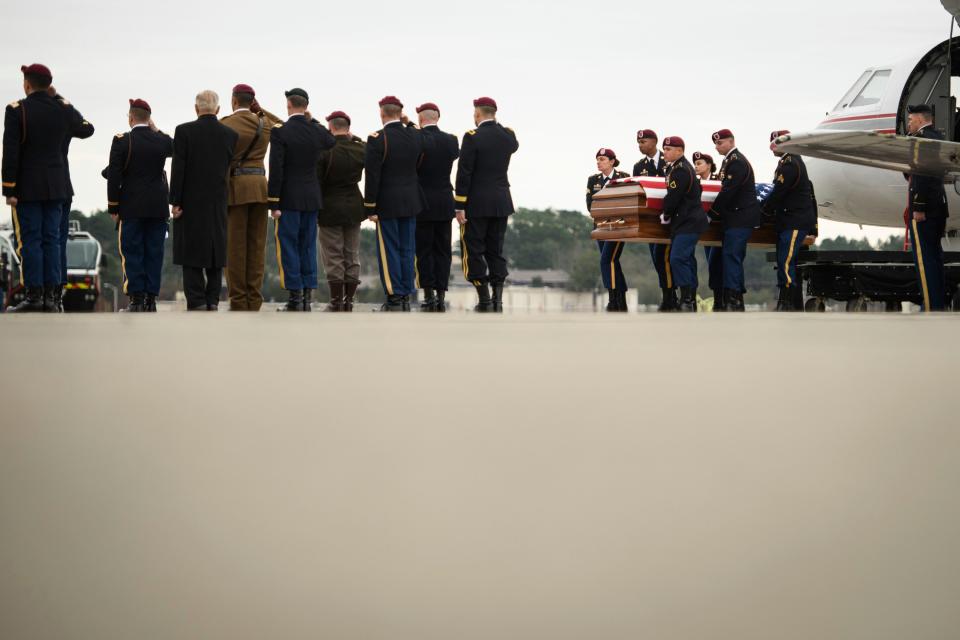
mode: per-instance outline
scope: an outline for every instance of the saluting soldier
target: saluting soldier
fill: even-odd
[[[90,137],[94,128],[65,100],[56,98],[48,92],[52,82],[52,72],[41,63],[20,67],[24,77],[23,86],[26,98],[9,104],[6,109],[3,133],[2,192],[11,207],[17,242],[17,251],[21,261],[21,283],[25,288],[25,299],[8,312],[59,312],[56,296],[62,285],[60,239],[60,232],[64,203],[72,197],[65,159],[66,144],[71,137]]]
[[[54,291],[54,302],[57,312],[63,312],[63,291],[68,281],[67,256],[67,245],[69,238],[69,215],[72,208],[72,202],[74,191],[70,175],[69,160],[69,149],[72,138],[76,137],[83,139],[92,136],[95,128],[84,118],[82,127],[73,135],[67,138],[63,146],[63,159],[66,172],[69,197],[64,202],[61,216],[59,246],[60,251],[61,283]],[[61,96],[52,85],[47,90],[50,95],[66,104],[66,99]]]
[[[658,311],[675,311],[678,307],[675,285],[670,268],[669,257],[671,246],[662,244],[650,243],[649,248],[652,263],[657,274],[662,294],[662,300]],[[633,176],[642,176],[661,177],[665,176],[666,162],[658,147],[658,135],[650,129],[642,129],[637,132],[638,148],[644,156],[633,166]]]
[[[416,228],[417,286],[424,290],[424,299],[420,310],[428,312],[446,312],[445,300],[450,274],[452,255],[451,243],[452,223],[455,213],[451,175],[453,163],[460,155],[457,137],[439,129],[440,110],[436,104],[428,102],[416,107],[421,131],[424,138],[425,151],[418,168],[418,177],[426,199],[426,206],[417,219]]]
[[[511,156],[520,148],[512,128],[503,127],[496,119],[497,103],[490,97],[481,97],[474,101],[474,120],[477,127],[463,136],[456,180],[456,217],[460,225],[462,262],[465,278],[475,285],[478,295],[478,303],[474,310],[481,312],[503,312],[502,299],[504,283],[508,274],[506,260],[503,254],[503,244],[509,216],[514,213],[508,173]]]
[[[778,238],[776,251],[779,294],[776,311],[801,311],[803,306],[797,307],[795,302],[798,297],[794,291],[800,288],[802,297],[802,283],[797,279],[796,268],[797,256],[810,229],[816,226],[816,204],[805,164],[801,156],[776,151],[774,142],[778,137],[788,134],[787,130],[773,131],[770,136],[771,150],[779,159],[773,182],[774,188],[762,207],[764,214],[773,217]]]
[[[697,265],[695,250],[701,234],[708,228],[708,219],[703,209],[701,200],[702,188],[693,167],[684,155],[685,145],[683,139],[677,136],[666,137],[663,144],[663,154],[668,164],[666,175],[667,193],[664,199],[663,219],[670,223],[671,251],[668,258],[676,285],[680,290],[679,311],[695,312],[697,308],[697,290],[698,286]]]
[[[722,248],[718,246],[703,246],[704,254],[708,267],[708,285],[712,291],[714,300],[713,307],[713,312],[722,312],[726,310],[723,295],[723,259]],[[713,158],[710,154],[697,151],[692,155],[694,169],[700,181],[709,180],[717,180],[716,172],[717,167]],[[711,221],[711,224],[720,224],[719,221]]]
[[[403,104],[394,96],[385,96],[379,103],[382,129],[370,134],[367,140],[364,165],[365,177],[364,205],[367,209],[368,219],[376,224],[379,263],[381,280],[387,299],[381,310],[391,312],[410,311],[410,296],[415,294],[416,217],[424,209],[425,197],[418,180],[417,166],[424,149],[424,141],[419,130],[403,116]]]
[[[170,190],[173,222],[173,262],[183,269],[183,285],[188,311],[218,311],[223,269],[226,263],[228,175],[238,137],[236,131],[220,123],[217,118],[220,108],[218,94],[206,89],[197,95],[195,101],[196,120],[179,125],[175,130]]]
[[[262,290],[267,228],[267,181],[264,163],[273,127],[283,120],[263,109],[258,103],[254,89],[248,84],[239,84],[233,87],[231,101],[232,113],[221,119],[221,123],[237,132],[238,138],[231,164],[228,197],[227,234],[227,284],[231,311],[259,311],[263,303]]]
[[[607,312],[627,312],[626,292],[627,286],[620,262],[625,242],[597,240],[600,251],[600,272],[604,288],[608,290],[608,303],[606,308]],[[628,177],[628,173],[615,169],[620,164],[613,149],[602,148],[597,151],[595,158],[598,172],[588,178],[586,193],[587,211],[591,208],[594,195],[603,189],[610,180]]]
[[[324,200],[318,219],[319,225],[320,251],[329,285],[331,299],[326,311],[337,312],[352,312],[356,291],[360,283],[360,250],[361,224],[367,217],[359,184],[363,173],[365,149],[364,141],[350,132],[351,119],[344,111],[334,111],[325,118],[336,141],[334,148],[322,152],[318,168]]]
[[[909,184],[909,216],[908,227],[910,242],[916,268],[918,284],[923,300],[924,311],[940,311],[945,309],[945,272],[943,251],[941,241],[945,233],[946,220],[949,214],[945,191],[942,180],[935,177],[913,174],[907,177]],[[933,126],[933,110],[928,104],[908,106],[908,134],[914,137],[938,140],[944,140],[943,134]]]
[[[760,208],[756,198],[755,176],[751,164],[736,147],[734,135],[729,129],[722,129],[711,135],[718,153],[725,156],[719,177],[723,185],[711,209],[711,216],[720,220],[724,231],[722,251],[723,257],[724,299],[727,311],[744,311],[743,295],[746,291],[743,267],[749,237],[760,222]]]
[[[288,119],[285,124],[275,124],[271,139],[268,197],[275,222],[276,250],[282,288],[288,291],[288,302],[282,310],[291,312],[312,311],[312,292],[318,286],[317,235],[318,214],[323,205],[321,188],[317,167],[322,152],[336,145],[335,137],[323,126],[307,114],[309,99],[307,92],[299,87],[286,92]]]
[[[118,240],[123,277],[123,290],[129,297],[128,312],[153,312],[157,310],[156,299],[160,291],[165,242],[169,212],[169,191],[164,170],[166,161],[173,153],[173,140],[155,126],[150,105],[143,99],[130,99],[128,115],[129,132],[116,134],[112,143],[107,171],[108,211],[118,226]]]

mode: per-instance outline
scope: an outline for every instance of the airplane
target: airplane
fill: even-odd
[[[960,115],[956,109],[960,90],[960,37],[952,37],[931,48],[893,64],[880,65],[866,69],[821,122],[810,132],[790,134],[777,138],[777,150],[809,157],[807,169],[816,191],[820,217],[855,224],[904,228],[903,213],[907,203],[907,184],[901,173],[914,173],[940,177],[955,186],[946,190],[951,211],[960,212]],[[906,106],[921,103],[931,104],[935,113],[934,126],[946,133],[946,142],[906,137]],[[946,248],[960,248],[960,214],[948,218]],[[951,37],[954,24],[960,25],[960,0],[940,0],[951,16]]]

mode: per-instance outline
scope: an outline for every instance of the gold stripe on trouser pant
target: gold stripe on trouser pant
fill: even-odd
[[[361,233],[360,223],[353,225],[319,226],[319,249],[327,280],[335,282],[360,283],[360,260],[359,249]]]
[[[460,225],[461,251],[461,258],[463,274],[466,280],[476,286],[481,286],[480,282],[475,280],[471,281],[469,277],[469,267],[468,269],[469,254],[465,237],[466,225],[468,224],[466,221]]]
[[[227,230],[227,256],[226,275],[231,309],[256,311],[260,309],[263,300],[262,295],[267,227],[267,203],[249,203],[228,207]]]
[[[122,247],[122,229],[123,221],[121,220],[118,225],[118,250],[121,257],[121,264],[123,283],[123,291],[126,295],[128,292],[128,281],[125,266],[125,258]]]
[[[670,263],[671,245],[668,244],[665,251],[664,258],[664,265],[667,287],[668,289],[672,289],[673,287],[672,271]]]
[[[918,231],[917,222],[914,218],[912,222],[913,236],[913,243],[916,249],[917,263],[917,267],[920,274],[924,304],[924,312],[930,312],[930,298],[923,258],[922,249]]]
[[[613,251],[611,252],[610,269],[610,275],[611,289],[616,290],[616,272],[615,267],[618,256],[618,251],[622,251],[623,243],[616,242]]]
[[[285,284],[285,277],[282,263],[281,250],[278,232],[278,219],[273,219],[275,244],[276,253],[276,257],[279,273],[281,289],[286,289]]]
[[[786,280],[786,286],[789,287],[792,285],[792,280],[789,267],[794,253],[794,248],[798,235],[798,230],[794,230],[791,236],[790,244],[783,267]]]
[[[394,295],[389,269],[388,259],[382,234],[379,220],[376,224],[376,228],[382,273],[387,295]]]
[[[16,206],[12,206],[12,218],[13,220],[17,245],[15,249],[19,262],[20,260],[19,279],[19,283],[22,287],[24,284],[23,267],[23,258],[22,253],[23,245],[19,220]]]

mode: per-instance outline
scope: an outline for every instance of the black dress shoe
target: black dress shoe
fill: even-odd
[[[145,312],[145,293],[134,292],[134,293],[129,294],[129,303],[125,311],[133,313],[138,312]]]
[[[408,295],[401,296],[402,312],[410,312],[411,308],[410,299]]]
[[[28,287],[25,291],[25,297],[20,303],[13,307],[8,308],[6,312],[11,313],[44,312],[43,295],[43,290],[39,287]]]
[[[678,304],[676,292],[675,288],[662,288],[662,302],[657,311],[665,312],[676,311],[678,308]]]
[[[691,287],[682,287],[678,310],[682,312],[697,312],[696,289]]]
[[[312,312],[312,289],[304,289],[302,293],[302,310],[305,312]]]
[[[279,308],[278,311],[289,312],[302,312],[302,292],[299,290],[288,290],[288,301],[284,306]]]
[[[53,301],[56,313],[64,313],[63,300],[63,284],[54,287],[53,292]]]
[[[478,302],[473,309],[477,312],[485,313],[493,311],[493,304],[487,284],[480,284],[475,285],[478,295]]]
[[[438,312],[443,313],[447,311],[445,300],[445,290],[438,290],[436,294],[436,304],[435,311]]]
[[[503,304],[502,304],[504,284],[502,283],[497,283],[492,285],[492,295],[491,299],[492,305],[492,311],[498,313],[503,313]]]
[[[730,312],[745,312],[745,306],[742,292],[730,289],[725,289],[724,296],[726,303],[726,310]]]
[[[424,288],[424,299],[420,306],[420,311],[425,312],[437,312],[437,301],[436,292],[430,288]]]
[[[397,295],[388,295],[387,300],[380,308],[380,311],[387,312],[403,312],[403,296]]]
[[[147,293],[145,297],[144,304],[143,312],[157,312],[156,295]]]

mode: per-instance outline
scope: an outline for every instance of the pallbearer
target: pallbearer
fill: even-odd
[[[128,116],[129,132],[117,134],[113,139],[107,171],[108,211],[118,226],[118,239],[123,275],[123,288],[129,299],[128,312],[156,312],[156,299],[160,291],[165,241],[169,214],[169,194],[164,168],[166,161],[173,154],[173,140],[155,126],[150,105],[143,99],[130,99]]]
[[[322,205],[321,185],[317,173],[317,166],[322,152],[335,146],[336,140],[326,128],[306,114],[309,101],[308,93],[299,87],[286,92],[288,119],[286,123],[275,125],[271,137],[268,199],[275,223],[276,252],[282,288],[288,291],[288,302],[282,310],[293,312],[312,311],[312,291],[317,288],[317,217]]]
[[[344,111],[333,111],[326,118],[329,127],[336,140],[335,146],[321,154],[318,171],[321,180],[324,200],[322,208],[318,217],[320,250],[330,291],[331,300],[326,310],[332,312],[352,312],[355,294],[360,282],[360,264],[359,260],[361,224],[366,218],[362,195],[358,185],[362,177],[365,151],[365,142],[350,132],[351,119]]]
[[[941,239],[944,235],[946,220],[949,214],[943,182],[938,178],[919,175],[909,175],[909,216],[908,227],[920,291],[923,298],[924,311],[939,311],[945,309],[945,282],[944,259]],[[944,135],[933,127],[933,111],[929,105],[921,104],[908,107],[908,133],[914,137],[943,140]]]
[[[668,165],[666,175],[667,193],[664,200],[663,219],[670,223],[671,249],[669,260],[675,282],[680,291],[679,311],[695,312],[697,308],[697,265],[695,251],[700,235],[707,229],[708,220],[701,203],[702,188],[693,168],[684,155],[685,143],[681,137],[671,136],[664,139],[663,153]]]
[[[3,134],[2,193],[12,210],[18,252],[21,262],[21,282],[25,287],[25,299],[9,312],[59,311],[55,295],[61,286],[60,227],[64,204],[71,196],[69,179],[64,160],[65,147],[71,137],[90,137],[94,128],[65,100],[57,99],[48,91],[52,83],[52,72],[42,64],[22,65],[24,99],[10,103],[6,108]]]
[[[221,120],[223,124],[237,132],[239,136],[230,168],[227,226],[227,283],[231,311],[259,311],[263,301],[262,293],[267,227],[267,182],[264,162],[273,128],[281,121],[278,117],[262,109],[256,99],[255,89],[246,83],[233,86],[231,101],[232,113]]]
[[[728,129],[722,129],[711,135],[717,152],[725,156],[718,178],[722,181],[722,187],[711,209],[711,216],[720,220],[723,226],[723,272],[725,305],[728,311],[744,311],[743,295],[746,291],[744,279],[743,263],[749,238],[753,231],[760,223],[760,209],[757,201],[754,173],[749,161],[737,150],[733,133]]]
[[[497,104],[492,98],[482,97],[474,101],[474,120],[477,128],[467,132],[463,138],[456,182],[457,219],[461,226],[461,251],[465,278],[477,288],[478,300],[475,310],[481,312],[502,312],[502,298],[504,282],[507,276],[507,262],[503,254],[503,242],[509,216],[514,213],[508,174],[510,159],[519,146],[513,130],[502,126],[496,120]]]
[[[376,224],[381,279],[387,299],[381,310],[392,312],[410,311],[410,296],[415,293],[416,216],[423,210],[425,199],[418,180],[417,166],[424,148],[422,134],[403,116],[403,104],[394,96],[386,96],[379,103],[383,128],[368,137],[365,153],[364,169],[366,174],[364,205],[367,209],[368,219]]]
[[[714,297],[713,311],[718,312],[726,311],[723,296],[723,259],[722,248],[717,246],[704,246],[704,253],[708,266],[708,283]],[[693,155],[693,165],[698,177],[701,181],[706,180],[717,180],[716,173],[717,168],[712,156],[696,150]],[[718,221],[712,224],[720,224]]]
[[[600,272],[604,288],[608,290],[608,303],[606,308],[607,312],[624,312],[628,310],[626,299],[627,286],[620,262],[625,242],[597,240],[600,251]],[[612,149],[602,148],[597,151],[595,158],[598,172],[589,177],[586,189],[586,197],[587,211],[591,208],[594,195],[604,188],[610,180],[628,177],[628,173],[615,169],[620,163]]]
[[[440,113],[437,104],[428,102],[418,106],[417,111],[421,131],[424,138],[425,150],[418,169],[419,181],[426,197],[426,206],[416,220],[416,271],[419,282],[418,286],[424,290],[424,299],[420,310],[431,312],[446,312],[445,296],[449,282],[451,262],[451,233],[454,210],[453,187],[451,183],[452,165],[459,156],[459,145],[456,137],[439,129],[438,124]]]
[[[637,132],[637,140],[639,149],[644,157],[634,165],[633,176],[649,176],[664,177],[666,168],[666,162],[658,147],[658,135],[650,129],[642,129]],[[658,311],[672,311],[677,309],[676,293],[669,262],[670,245],[652,243],[648,245],[653,266],[657,274],[659,283],[662,293],[662,301]]]
[[[815,203],[812,188],[802,156],[777,152],[774,147],[774,140],[789,133],[787,129],[771,132],[770,139],[772,153],[780,158],[774,175],[773,190],[763,206],[764,213],[774,218],[778,238],[777,245],[777,273],[779,294],[776,311],[800,311],[795,303],[797,287],[802,290],[802,282],[798,280],[796,270],[797,257],[809,230],[816,225]]]

